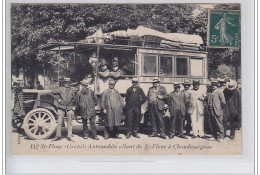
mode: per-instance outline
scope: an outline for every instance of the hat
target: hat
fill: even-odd
[[[212,81],[211,84],[211,86],[218,86],[218,81]]]
[[[89,61],[90,65],[92,62],[97,62],[99,60],[95,57],[90,57]]]
[[[80,83],[85,86],[88,86],[89,85],[89,81],[87,79],[83,79]]]
[[[193,80],[193,85],[200,85],[200,81],[198,80]]]
[[[93,52],[91,57],[97,57],[97,56],[96,52]]]
[[[226,88],[230,90],[234,90],[237,86],[237,85],[236,81],[230,80],[228,83],[227,81]]]
[[[190,87],[191,83],[187,80],[185,80],[183,84],[185,87],[185,85],[189,85]]]
[[[174,88],[180,88],[180,83],[174,83]]]
[[[134,78],[133,77],[132,82],[136,82],[137,83],[138,82],[138,78]]]
[[[64,78],[64,82],[70,82],[72,80],[69,78]]]
[[[154,78],[153,81],[153,83],[159,83],[160,82],[158,78]]]
[[[100,66],[102,66],[107,65],[107,61],[105,59],[101,59],[100,62]]]
[[[114,57],[113,60],[114,62],[118,62],[118,57]]]
[[[113,85],[111,84],[116,84],[116,81],[111,79],[111,80],[108,81],[109,86],[110,84]]]
[[[113,61],[112,63],[112,67],[118,67],[118,62]]]

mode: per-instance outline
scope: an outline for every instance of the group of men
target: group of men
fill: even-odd
[[[221,83],[217,81],[213,81],[207,87],[207,93],[203,93],[200,88],[200,80],[193,80],[191,89],[191,84],[187,80],[182,84],[185,89],[181,90],[181,83],[174,83],[174,91],[169,94],[164,86],[161,86],[158,78],[153,79],[153,85],[149,90],[146,97],[142,88],[138,86],[138,78],[132,78],[132,86],[126,90],[125,102],[117,89],[115,89],[116,81],[112,79],[108,81],[110,87],[102,93],[101,100],[101,108],[104,115],[104,122],[105,126],[104,133],[104,139],[115,138],[122,139],[119,135],[119,126],[121,125],[123,113],[123,108],[125,109],[127,130],[126,134],[126,138],[134,137],[139,138],[139,126],[141,119],[141,107],[148,99],[148,111],[152,125],[152,133],[149,137],[158,137],[166,139],[164,115],[165,106],[168,106],[170,113],[170,120],[169,139],[173,139],[176,135],[186,140],[188,135],[193,138],[200,137],[206,139],[223,140],[226,135],[227,125],[228,121],[231,130],[230,137],[233,140],[235,136],[235,130],[239,122],[241,112],[240,95],[235,81],[231,80]],[[97,98],[93,91],[88,88],[88,82],[85,80],[81,80],[82,89],[76,93],[65,81],[65,86],[51,93],[53,97],[57,99],[59,103],[58,110],[58,124],[55,140],[61,139],[61,129],[64,116],[66,113],[68,124],[68,140],[73,141],[72,134],[72,123],[71,119],[74,109],[73,105],[80,109],[80,113],[83,123],[83,138],[86,139],[89,137],[87,122],[89,119],[93,139],[98,140],[95,123],[96,117],[95,107],[97,104]],[[208,119],[212,135],[212,137],[207,138],[204,133],[204,118]],[[185,127],[186,133],[183,132]]]

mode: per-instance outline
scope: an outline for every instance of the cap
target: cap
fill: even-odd
[[[133,77],[132,82],[136,82],[137,83],[138,82],[138,78],[134,78]]]
[[[154,78],[153,81],[153,83],[159,83],[160,82],[158,78]]]
[[[112,84],[110,85],[115,84],[116,84],[116,81],[111,79],[110,81],[109,79],[109,83],[108,81],[109,85]]]

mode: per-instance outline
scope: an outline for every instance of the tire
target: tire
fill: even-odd
[[[23,128],[26,134],[32,139],[46,139],[52,135],[55,130],[57,125],[56,122],[54,115],[48,110],[43,108],[36,108],[31,111],[25,116],[23,124]]]

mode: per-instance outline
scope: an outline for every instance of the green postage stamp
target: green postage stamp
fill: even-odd
[[[209,14],[208,43],[208,47],[228,48],[239,48],[240,42],[240,11],[218,10],[211,10],[210,9]]]

